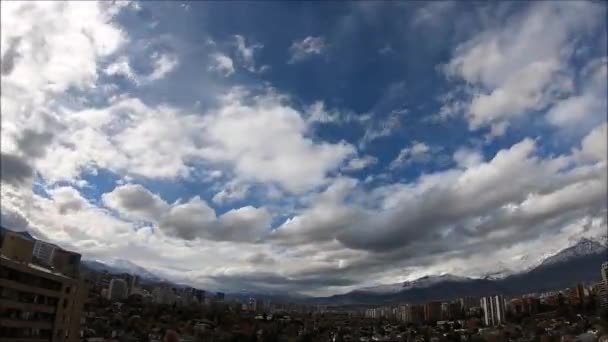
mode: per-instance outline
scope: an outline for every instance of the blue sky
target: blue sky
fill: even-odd
[[[598,2],[470,3],[434,2],[308,2],[224,3],[218,2],[2,3],[2,225],[32,232],[97,260],[128,259],[175,280],[210,288],[328,294],[380,283],[391,283],[442,272],[477,277],[498,270],[507,273],[522,270],[582,237],[597,238],[606,232],[606,5]]]

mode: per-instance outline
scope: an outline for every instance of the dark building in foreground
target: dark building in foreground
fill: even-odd
[[[41,341],[80,341],[80,316],[87,293],[85,285],[79,278],[80,255],[54,246],[44,246],[45,250],[41,252],[39,243],[27,233],[14,232],[0,227],[0,336],[2,342]],[[34,246],[38,246],[37,254],[44,257],[35,257]]]

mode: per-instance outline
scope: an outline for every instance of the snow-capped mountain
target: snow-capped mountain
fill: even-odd
[[[365,292],[375,294],[382,294],[397,293],[406,290],[418,288],[426,288],[438,283],[447,282],[465,282],[471,280],[471,279],[448,274],[441,275],[430,275],[422,277],[412,281],[406,281],[404,282],[367,287],[355,290],[359,292]]]
[[[99,272],[106,271],[116,274],[121,273],[127,273],[137,275],[144,279],[156,281],[162,280],[160,277],[143,267],[136,264],[130,261],[122,259],[113,259],[108,261],[92,260],[83,260],[84,266],[88,268]]]
[[[432,276],[425,276],[420,278],[413,281],[408,281],[403,283],[402,290],[412,289],[417,288],[424,288],[429,287],[435,284],[443,282],[464,282],[472,280],[469,278],[462,277],[449,274],[442,274],[444,275]]]
[[[600,280],[600,265],[608,259],[608,247],[605,243],[605,239],[592,240],[588,239],[582,239],[573,245],[547,257],[535,267],[516,273],[503,267],[481,279],[467,278],[446,274],[438,276],[427,276],[408,282],[369,287],[353,291],[345,294],[319,299],[320,302],[347,304],[366,304],[387,302],[423,302],[431,300],[439,300],[467,296],[480,296],[497,293],[510,294],[517,294],[566,288],[580,282],[594,282]]]
[[[587,255],[606,253],[607,247],[602,240],[597,241],[584,238],[573,245],[553,255],[546,258],[541,262],[540,266],[545,266],[563,262],[570,259],[579,257]]]

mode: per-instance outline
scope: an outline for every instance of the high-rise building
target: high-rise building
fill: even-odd
[[[449,320],[449,303],[447,302],[442,302],[441,305],[441,320]]]
[[[442,302],[431,302],[424,305],[424,320],[428,322],[433,322],[437,321],[441,319],[442,306]]]
[[[139,276],[127,273],[122,273],[119,277],[125,280],[128,290],[129,294],[135,288],[139,286]]]
[[[410,304],[400,305],[398,311],[398,318],[402,321],[408,323],[421,323],[424,319],[424,310],[423,306]]]
[[[3,340],[44,340],[54,342],[68,342],[80,340],[80,317],[83,305],[87,297],[87,288],[83,281],[75,276],[73,272],[62,273],[67,269],[63,268],[60,259],[58,265],[44,265],[38,258],[34,258],[34,248],[37,240],[26,234],[15,232],[0,228],[0,335]],[[79,268],[75,265],[72,270]],[[69,254],[76,254],[64,251]]]
[[[505,319],[505,304],[504,297],[500,295],[490,296],[481,298],[480,305],[483,311],[484,317],[484,322],[486,326],[495,326],[501,324]]]
[[[42,263],[48,265],[52,265],[55,250],[58,249],[58,246],[39,240],[34,243],[33,254],[34,258],[36,258]]]
[[[568,297],[568,301],[570,305],[582,305],[584,301],[585,298],[583,285],[579,283],[577,286],[572,288],[568,289],[567,293]]]
[[[110,284],[108,290],[108,299],[111,301],[120,301],[125,299],[128,295],[128,287],[127,282],[123,279],[119,278],[115,278],[110,281]]]
[[[176,296],[174,292],[170,287],[166,286],[159,286],[154,288],[152,292],[152,298],[154,302],[158,304],[173,305],[176,301]]]
[[[601,272],[602,280],[607,283],[608,283],[608,261],[602,263],[601,268]]]
[[[479,307],[480,303],[479,299],[474,297],[463,297],[458,300],[460,303],[460,305],[465,312],[468,312],[471,308],[478,307]]]
[[[248,303],[248,310],[253,312],[257,311],[257,300],[254,298],[249,298]]]

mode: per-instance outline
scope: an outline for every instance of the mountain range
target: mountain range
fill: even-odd
[[[458,297],[471,296],[480,296],[498,293],[512,295],[561,289],[572,286],[579,282],[597,282],[600,278],[600,264],[608,259],[608,242],[603,238],[598,240],[583,239],[553,255],[547,257],[534,267],[518,273],[513,273],[503,268],[483,278],[475,278],[463,277],[450,274],[427,276],[411,281],[363,288],[343,294],[334,295],[329,297],[307,298],[297,295],[288,298],[284,295],[232,294],[236,298],[252,296],[269,299],[281,298],[281,302],[290,299],[295,302],[305,301],[310,303],[332,305],[355,305],[376,304],[400,302],[419,303],[435,300],[445,300]],[[116,274],[121,273],[137,274],[144,280],[156,282],[165,280],[147,269],[127,260],[115,259],[107,262],[95,260],[84,260],[82,264],[85,268],[99,272],[106,271]]]
[[[112,274],[116,274],[127,273],[137,275],[144,280],[157,282],[166,280],[149,271],[145,268],[127,260],[121,259],[113,259],[108,261],[90,260],[84,259],[81,264],[85,269],[97,272],[102,272],[106,271]]]
[[[475,278],[461,277],[448,274],[436,276],[426,276],[413,281],[365,288],[334,296],[316,299],[317,303],[346,305],[363,304],[374,304],[398,302],[420,303],[435,300],[445,300],[458,297],[471,296],[481,296],[499,293],[509,295],[548,291],[570,287],[580,282],[595,282],[601,280],[600,267],[602,263],[608,260],[608,246],[605,239],[596,240],[582,239],[575,244],[557,253],[546,258],[538,265],[522,272],[498,277],[492,274],[482,278]]]

